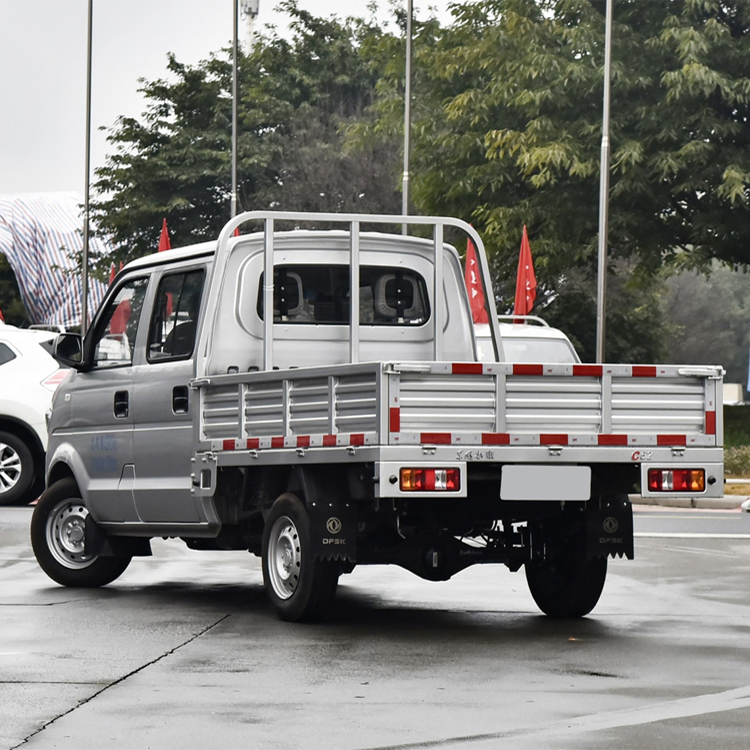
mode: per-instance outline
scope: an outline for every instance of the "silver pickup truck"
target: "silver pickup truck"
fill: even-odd
[[[56,359],[74,369],[56,393],[49,431],[46,490],[35,509],[31,531],[35,556],[50,578],[66,586],[102,586],[120,576],[134,555],[149,555],[151,537],[179,537],[193,550],[247,550],[261,557],[266,594],[283,620],[309,620],[324,616],[341,575],[363,564],[397,564],[428,580],[443,580],[476,563],[499,563],[525,571],[532,597],[552,617],[580,617],[590,612],[602,593],[609,556],[633,556],[631,492],[652,496],[722,496],[722,368],[661,365],[505,362],[486,258],[480,236],[467,224],[457,219],[252,212],[231,219],[217,241],[160,253],[130,263],[114,280],[84,342],[73,333],[59,334]],[[494,356],[480,361],[458,252],[443,240],[447,231],[468,235],[477,248]],[[343,229],[276,231],[280,222],[339,224]],[[410,224],[430,239],[363,230]],[[241,223],[259,231],[234,236]]]

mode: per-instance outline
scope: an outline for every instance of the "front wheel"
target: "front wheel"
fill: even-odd
[[[337,563],[314,558],[310,553],[310,521],[305,507],[297,497],[290,493],[284,493],[273,503],[265,523],[262,547],[262,566],[265,589],[280,618],[289,621],[312,621],[320,619],[324,615],[334,596],[340,571]]]
[[[34,553],[40,566],[48,576],[59,584],[70,587],[98,587],[108,584],[120,576],[132,561],[130,556],[106,557],[85,554],[85,529],[88,510],[73,479],[68,478],[56,482],[42,494],[33,513],[31,523],[31,542]]]
[[[591,612],[600,598],[605,583],[607,568],[607,557],[599,557],[587,561],[583,543],[579,545],[563,545],[546,559],[526,563],[526,575],[530,592],[536,603],[543,612],[552,618],[580,618]]]

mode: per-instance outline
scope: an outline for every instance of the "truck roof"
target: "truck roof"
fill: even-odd
[[[154,253],[134,260],[126,265],[123,270],[131,270],[201,257],[214,255],[217,247],[216,241],[209,241]],[[409,235],[375,232],[362,232],[360,236],[368,248],[382,247],[407,243],[411,245],[428,249],[433,247],[433,240]],[[340,244],[342,240],[349,240],[349,232],[342,230],[291,230],[275,232],[275,246],[280,247],[287,243],[296,243],[307,238],[328,239]],[[263,244],[264,232],[254,232],[233,237],[229,241],[230,247],[243,243]],[[443,244],[452,248],[448,242]]]

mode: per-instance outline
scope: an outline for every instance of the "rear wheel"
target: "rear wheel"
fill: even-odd
[[[572,539],[569,544],[560,545],[547,559],[526,563],[526,575],[530,592],[536,603],[543,612],[552,618],[579,618],[591,612],[599,599],[605,582],[607,569],[607,557],[602,557],[586,560],[584,541],[575,544]]]
[[[103,557],[85,554],[87,508],[74,480],[68,478],[55,483],[43,493],[33,513],[31,524],[31,537],[32,547],[40,567],[56,582],[69,587],[97,587],[105,585],[119,577],[131,562],[131,556]]]
[[[337,563],[314,558],[310,552],[310,521],[305,507],[297,497],[290,493],[284,493],[274,503],[265,522],[262,549],[262,568],[266,591],[280,618],[289,621],[312,621],[322,618],[335,595],[340,570]]]
[[[29,494],[35,482],[36,467],[33,453],[23,440],[12,433],[0,432],[0,505],[8,505],[32,499]]]

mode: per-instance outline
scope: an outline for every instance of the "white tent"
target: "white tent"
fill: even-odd
[[[83,198],[75,193],[30,193],[0,196],[0,253],[4,254],[15,274],[23,301],[33,323],[69,326],[80,325],[81,319],[82,280],[76,264],[82,252],[82,212]],[[107,286],[90,278],[88,302],[89,311],[94,311],[103,298]],[[93,236],[90,240],[91,253],[107,253],[112,250],[107,243]]]

